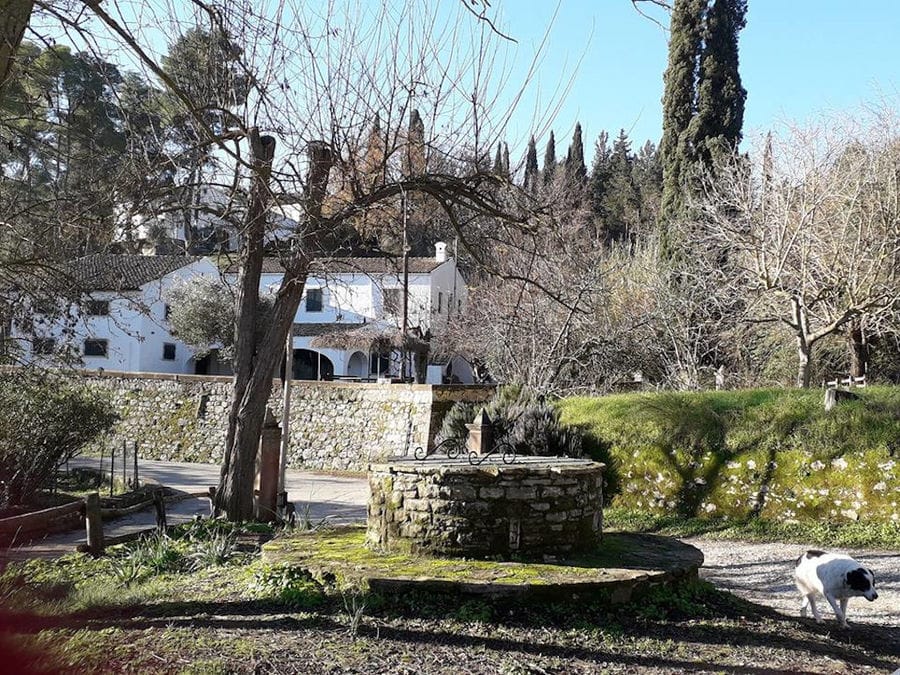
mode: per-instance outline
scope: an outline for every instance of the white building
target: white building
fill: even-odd
[[[444,364],[427,364],[429,339],[464,310],[468,291],[454,259],[448,255],[446,244],[437,243],[435,257],[409,257],[406,285],[404,281],[402,258],[364,257],[323,259],[314,263],[294,323],[293,375],[297,379],[371,379],[406,376],[437,383],[451,380],[466,383],[472,382],[471,368],[460,358]],[[80,294],[76,302],[45,316],[34,312],[30,326],[19,326],[15,336],[24,347],[26,361],[48,364],[78,361],[86,368],[134,372],[191,373],[229,373],[228,368],[209,357],[196,361],[190,348],[172,335],[168,322],[167,291],[173,284],[199,276],[221,276],[212,259],[191,257],[96,254],[73,261],[69,274]],[[265,258],[259,293],[276,293],[284,272],[277,258]],[[405,296],[407,313],[407,339],[401,339]],[[236,283],[236,269],[225,275],[226,282]]]
[[[45,364],[80,363],[84,368],[136,372],[194,373],[196,366],[191,349],[172,335],[168,323],[167,291],[175,283],[202,275],[219,275],[216,267],[210,259],[181,256],[159,256],[95,254],[71,262],[64,276],[79,295],[69,299],[60,298],[58,306],[44,314],[34,311],[29,326],[15,326],[12,335],[23,348],[25,361]]]
[[[294,332],[294,378],[309,379],[400,377],[403,373],[402,356],[406,352],[406,374],[411,377],[416,373],[416,346],[425,347],[425,341],[464,310],[467,298],[466,284],[453,258],[448,255],[446,243],[438,242],[434,257],[409,257],[407,282],[405,287],[402,258],[364,257],[322,259],[314,263],[295,319]],[[261,294],[276,292],[284,274],[278,259],[270,258],[265,260],[261,282]],[[424,363],[418,363],[420,376],[426,376],[429,383],[440,383],[446,376],[447,364],[431,364],[425,374]],[[472,382],[471,370],[465,362],[459,359],[451,365],[456,381]],[[404,294],[407,299],[407,329],[409,350],[402,349],[400,337],[402,327]]]

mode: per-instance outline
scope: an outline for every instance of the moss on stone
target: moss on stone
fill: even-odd
[[[318,577],[366,583],[371,586],[396,588],[419,584],[425,587],[500,595],[537,588],[546,591],[551,589],[613,591],[620,587],[630,590],[639,585],[674,582],[694,575],[702,562],[702,554],[695,548],[669,538],[649,535],[609,534],[596,551],[556,562],[505,562],[456,558],[432,558],[399,553],[384,554],[365,548],[365,528],[349,527],[322,532],[302,533],[276,539],[263,546],[263,559],[270,564],[296,565]]]

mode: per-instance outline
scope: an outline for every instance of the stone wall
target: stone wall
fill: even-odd
[[[368,463],[403,453],[427,442],[436,432],[442,415],[454,400],[487,400],[494,393],[491,386],[443,386],[294,381],[292,388],[289,466],[303,469],[364,471]],[[104,447],[121,448],[123,441],[137,441],[141,458],[216,463],[221,461],[226,434],[231,378],[203,376],[119,373],[107,372],[101,374],[89,372],[78,373],[89,387],[107,392],[122,419],[115,427],[112,438],[103,440]],[[281,419],[282,397],[280,382],[274,381],[269,405],[277,419]]]
[[[454,460],[431,459],[419,462],[405,460],[369,466],[370,493],[367,534],[367,545],[379,550],[420,554],[482,557],[497,556],[556,556],[593,549],[602,537],[602,474],[604,465],[586,460],[546,457],[523,457],[513,465],[491,460],[473,467],[466,459]]]

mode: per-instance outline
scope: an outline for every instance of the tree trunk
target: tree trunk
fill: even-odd
[[[12,79],[16,53],[21,43],[25,30],[28,25],[33,8],[33,0],[8,0],[4,5],[0,22],[0,100],[2,100],[3,92]]]
[[[855,378],[862,377],[866,375],[868,368],[868,346],[863,331],[861,319],[857,318],[850,322],[847,329],[847,335],[848,347],[850,358],[850,375]]]
[[[257,448],[267,397],[259,400],[252,397],[251,381],[254,371],[254,358],[257,351],[255,328],[258,320],[259,288],[264,253],[263,239],[269,190],[268,186],[275,146],[275,139],[268,136],[260,137],[256,128],[250,130],[250,139],[254,175],[245,228],[246,251],[239,275],[238,302],[235,339],[234,372],[231,405],[220,484],[217,493],[216,511],[224,510],[230,520],[246,520],[253,516],[253,473]]]
[[[308,179],[306,212],[309,222],[295,254],[287,265],[265,333],[260,338],[256,330],[260,273],[263,258],[262,239],[265,210],[256,210],[265,204],[274,141],[272,139],[264,172],[257,169],[247,226],[247,254],[242,267],[235,348],[235,371],[231,412],[217,505],[232,522],[253,518],[253,491],[256,457],[267,404],[272,391],[275,372],[282,359],[284,344],[291,329],[303,293],[311,259],[309,253],[311,246],[321,234],[321,209],[333,157],[326,145],[315,144],[310,149],[310,174]],[[255,162],[260,157],[254,152]]]

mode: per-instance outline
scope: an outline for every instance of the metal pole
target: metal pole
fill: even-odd
[[[401,337],[401,378],[405,383],[407,376],[407,358],[406,339],[408,328],[408,309],[409,255],[410,248],[408,243],[407,222],[407,200],[405,190],[402,194],[403,249],[403,303]]]
[[[293,326],[292,324],[285,348],[285,377],[283,383],[283,401],[281,425],[280,463],[278,485],[278,492],[283,493],[286,489],[286,471],[290,434],[290,424],[291,386],[293,371]]]
[[[138,442],[136,439],[133,443],[133,472],[134,490],[139,488],[138,457]]]
[[[123,481],[123,486],[127,488],[127,440],[123,439],[123,452],[122,459]]]
[[[114,488],[115,468],[114,464],[115,450],[114,444],[111,448],[110,465],[110,497],[112,497],[114,493]]]

